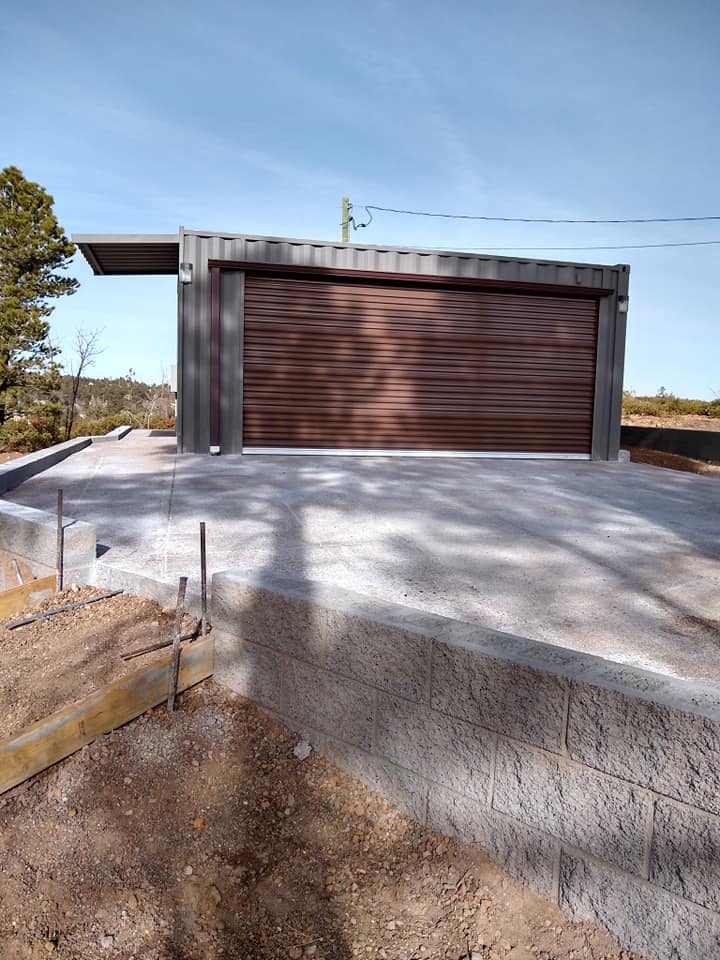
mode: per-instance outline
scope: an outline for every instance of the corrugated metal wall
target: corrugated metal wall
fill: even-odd
[[[624,265],[608,266],[525,259],[501,258],[474,254],[400,249],[387,247],[335,244],[326,242],[212,234],[186,234],[184,239],[194,241],[206,258],[299,266],[304,266],[432,276],[441,276],[514,282],[557,284],[602,288],[617,288],[619,274],[628,271]]]
[[[625,329],[625,317],[617,311],[617,294],[627,295],[629,269],[625,266],[602,266],[481,256],[469,254],[411,250],[191,232],[181,232],[181,260],[194,264],[193,283],[181,288],[179,328],[179,397],[178,430],[180,451],[206,453],[209,446],[209,260],[236,261],[370,271],[520,283],[562,285],[569,288],[588,287],[609,289],[616,292],[600,299],[592,438],[592,456],[600,459],[617,458]],[[225,304],[228,297],[242,303],[242,290],[237,286],[228,295],[224,278],[221,364],[222,402],[225,413],[221,418],[221,445],[224,453],[241,452],[243,426],[236,401],[243,389],[241,360],[243,347],[242,309],[233,316]],[[227,347],[234,337],[234,352]],[[233,275],[222,271],[225,279]]]

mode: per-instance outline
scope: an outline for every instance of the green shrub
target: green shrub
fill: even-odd
[[[137,426],[137,416],[126,412],[122,412],[118,414],[108,415],[98,419],[76,418],[73,424],[72,435],[74,437],[103,435],[120,426],[130,425],[131,426]]]
[[[85,436],[96,436],[105,434],[118,427],[127,425],[139,429],[173,429],[175,425],[175,418],[167,418],[154,415],[148,419],[147,415],[126,412],[110,415],[97,419],[77,418],[73,425],[72,437]]]
[[[0,452],[8,452],[29,453],[49,446],[56,442],[50,425],[39,418],[33,418],[33,422],[23,419],[15,419],[9,420],[0,425]]]
[[[163,418],[165,417],[152,417],[150,423],[149,429],[158,430],[175,430],[175,417]]]
[[[720,417],[720,398],[710,401],[696,399],[680,398],[668,393],[651,397],[639,397],[625,390],[623,394],[622,415],[633,415],[663,417],[669,417],[681,415]]]

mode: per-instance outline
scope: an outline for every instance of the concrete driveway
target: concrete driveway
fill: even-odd
[[[66,515],[96,523],[102,564],[167,581],[186,573],[198,583],[198,521],[207,520],[210,571],[237,567],[266,567],[343,586],[363,593],[673,675],[720,680],[720,481],[641,465],[556,461],[244,456],[240,457],[175,456],[173,438],[135,430],[123,441],[94,445],[17,488],[6,498],[53,511],[58,486],[64,487]]]

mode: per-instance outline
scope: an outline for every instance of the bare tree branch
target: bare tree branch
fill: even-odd
[[[82,329],[76,330],[74,347],[75,357],[70,366],[70,373],[72,377],[71,395],[67,403],[66,413],[65,436],[66,441],[70,439],[75,416],[77,401],[81,378],[86,370],[93,365],[94,361],[104,351],[99,345],[99,337],[103,330],[86,331]]]

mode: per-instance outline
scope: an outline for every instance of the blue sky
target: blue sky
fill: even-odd
[[[68,232],[175,232],[180,223],[191,228],[339,240],[340,197],[395,207],[506,216],[583,218],[720,215],[720,57],[720,6],[712,0],[613,0],[599,4],[526,0],[500,4],[467,0],[328,2],[127,2],[118,4],[28,1],[7,6],[0,22],[2,101],[0,105],[0,166],[15,164],[54,195],[58,217]],[[720,393],[720,350],[717,337],[720,245],[671,249],[519,254],[549,258],[632,264],[626,385],[643,394],[664,386],[678,394],[709,397]],[[121,375],[132,367],[140,378],[157,380],[175,355],[175,286],[173,278],[94,278],[80,257],[74,268],[82,289],[57,307],[52,319],[54,338],[69,349],[75,328],[101,328],[104,351],[95,368],[96,375]],[[568,226],[474,224],[381,215],[357,240],[454,249],[586,245],[720,239],[720,225]]]

